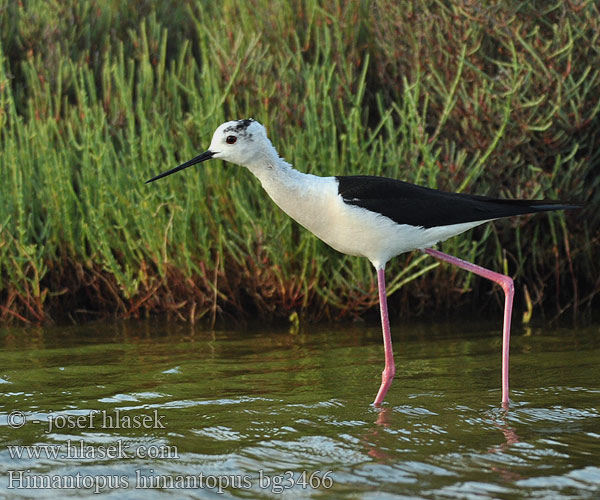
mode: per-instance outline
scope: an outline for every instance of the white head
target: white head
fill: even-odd
[[[222,159],[229,162],[244,166],[251,166],[257,164],[276,160],[278,155],[267,136],[265,127],[253,119],[238,120],[226,122],[219,126],[214,133],[209,149],[191,160],[156,176],[145,183],[148,183],[212,158]]]

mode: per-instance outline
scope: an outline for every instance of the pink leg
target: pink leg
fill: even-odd
[[[385,361],[385,366],[382,375],[382,382],[374,402],[374,406],[380,406],[383,401],[395,375],[395,367],[392,348],[391,334],[389,324],[389,319],[387,305],[387,299],[385,281],[385,272],[384,267],[378,267],[377,272],[380,306],[384,345]]]
[[[444,253],[440,251],[428,248],[423,251],[429,255],[440,260],[444,261],[495,282],[501,286],[505,294],[505,302],[503,332],[502,359],[502,406],[507,408],[509,403],[509,354],[510,332],[514,291],[514,284],[512,279],[508,276],[500,274]]]

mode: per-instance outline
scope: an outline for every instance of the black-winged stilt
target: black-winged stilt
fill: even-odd
[[[503,288],[505,295],[502,356],[502,404],[507,407],[509,399],[509,377],[508,372],[510,331],[514,286],[511,278],[430,248],[433,245],[481,224],[498,218],[554,210],[580,208],[579,205],[543,200],[506,200],[474,195],[444,192],[392,179],[372,176],[345,176],[321,177],[297,171],[280,157],[268,138],[264,126],[252,119],[225,122],[216,129],[208,150],[187,162],[149,179],[148,183],[209,159],[217,158],[246,167],[257,177],[268,194],[283,211],[334,249],[347,254],[369,258],[377,273],[385,358],[382,382],[374,402],[377,407],[382,403],[395,375],[395,369],[388,315],[384,271],[386,263],[393,257],[405,252],[417,250],[493,281]]]

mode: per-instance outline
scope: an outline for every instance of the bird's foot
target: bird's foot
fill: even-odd
[[[382,382],[379,390],[374,402],[374,406],[380,406],[383,401],[388,390],[391,385],[395,375],[396,371],[395,366],[391,365],[386,367],[382,372]]]

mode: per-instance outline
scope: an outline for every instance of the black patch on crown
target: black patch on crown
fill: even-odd
[[[224,133],[231,133],[231,132],[235,133],[239,136],[244,137],[251,138],[253,134],[248,134],[247,129],[255,120],[251,118],[248,119],[238,120],[235,125],[230,126],[224,129]]]

